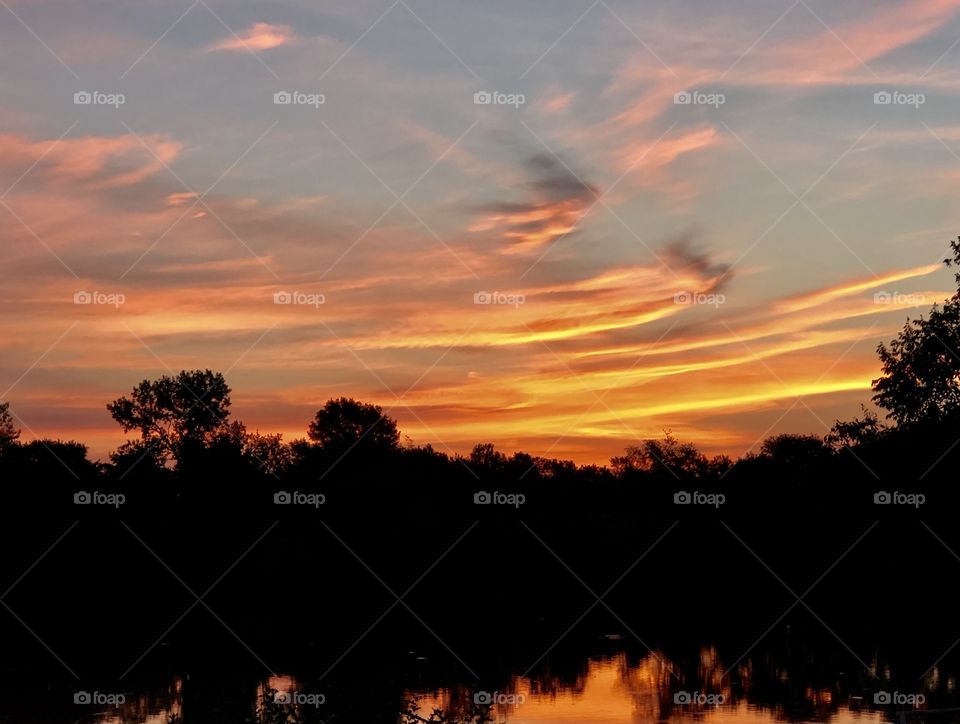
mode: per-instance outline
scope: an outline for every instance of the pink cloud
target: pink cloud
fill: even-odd
[[[243,35],[233,35],[210,48],[211,51],[230,50],[248,50],[259,51],[271,49],[292,43],[294,39],[294,34],[288,26],[270,24],[261,22],[255,24]]]
[[[89,136],[51,141],[33,141],[21,135],[0,134],[0,167],[20,168],[25,169],[40,159],[35,173],[42,173],[50,180],[71,183],[81,182],[89,188],[109,188],[133,185],[158,172],[177,158],[182,148],[181,144],[164,135],[145,136],[143,140],[152,150],[152,154],[133,134],[113,137]]]

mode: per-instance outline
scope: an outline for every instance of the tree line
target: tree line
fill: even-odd
[[[836,420],[827,434],[776,434],[762,441],[758,449],[735,459],[725,455],[708,457],[692,442],[678,440],[668,431],[662,438],[641,440],[601,467],[516,452],[508,456],[489,443],[478,443],[468,455],[449,455],[430,446],[403,442],[396,422],[377,405],[343,397],[328,400],[309,423],[305,437],[287,442],[280,435],[253,432],[231,416],[231,389],[222,373],[209,370],[191,370],[142,381],[127,394],[106,405],[111,416],[130,437],[104,461],[90,461],[83,443],[42,438],[24,442],[9,402],[0,402],[0,474],[130,482],[181,479],[212,475],[237,479],[310,480],[340,476],[376,465],[389,468],[401,461],[416,468],[419,476],[467,471],[472,477],[519,482],[526,480],[606,481],[643,479],[669,482],[758,480],[773,475],[788,482],[822,474],[879,480],[892,475],[915,479],[949,472],[960,428],[960,270],[955,275],[958,292],[924,316],[908,320],[895,339],[878,347],[881,375],[872,382],[874,404],[885,412],[885,420],[864,407],[862,415],[850,420]],[[949,267],[960,265],[960,237],[950,242],[951,256],[943,261]]]

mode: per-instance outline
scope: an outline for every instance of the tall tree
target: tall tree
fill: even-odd
[[[194,450],[205,447],[219,435],[229,431],[230,389],[221,373],[215,373],[209,370],[180,371],[176,376],[163,376],[155,380],[144,380],[134,387],[129,397],[122,397],[107,405],[108,411],[126,432],[137,430],[141,439],[125,446],[140,452],[148,452],[164,462],[175,461],[179,463]]]
[[[0,453],[4,450],[12,447],[17,443],[21,431],[15,426],[12,413],[11,414],[9,402],[0,403]]]
[[[873,381],[874,402],[888,412],[888,416],[903,426],[924,422],[940,422],[960,418],[960,291],[940,306],[934,305],[928,317],[907,321],[902,331],[889,345],[879,344],[878,354],[882,363],[882,376]],[[947,266],[960,265],[960,238],[950,243],[953,257],[943,260]],[[954,276],[960,289],[960,271]]]
[[[355,447],[362,450],[388,452],[398,450],[400,437],[396,421],[389,417],[385,416],[380,406],[360,402],[353,399],[341,397],[329,400],[316,414],[308,429],[308,437],[323,448],[333,452],[342,453]]]

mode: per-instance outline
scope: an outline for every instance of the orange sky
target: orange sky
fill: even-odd
[[[487,440],[503,448],[597,463],[667,429],[711,452],[743,453],[776,431],[825,433],[835,418],[856,415],[879,371],[875,346],[952,291],[952,277],[939,263],[959,229],[955,200],[960,171],[960,129],[957,125],[959,2],[931,0],[783,8],[726,3],[663,10],[609,3],[588,12],[561,2],[549,17],[520,7],[381,6],[369,0],[332,10],[305,3],[200,6],[180,22],[172,9],[149,5],[138,15],[110,13],[110,1],[91,13],[59,0],[47,3],[12,2],[0,35],[5,60],[25,70],[0,85],[0,291],[0,399],[9,400],[26,435],[80,439],[100,458],[124,439],[103,406],[142,379],[189,367],[221,370],[234,390],[234,413],[252,429],[302,436],[314,411],[330,397],[346,395],[383,405],[412,441],[459,453]],[[924,95],[923,105],[875,105],[877,91]],[[675,94],[696,91],[724,98],[714,105],[676,103]],[[90,305],[74,303],[77,292],[96,292]],[[74,102],[75,93],[92,93],[93,103]]]

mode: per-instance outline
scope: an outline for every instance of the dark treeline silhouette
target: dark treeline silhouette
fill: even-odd
[[[311,685],[370,707],[342,721],[393,721],[404,691],[462,687],[508,690],[512,677],[528,669],[543,681],[572,679],[602,636],[616,633],[644,656],[648,646],[695,670],[703,645],[717,645],[728,662],[747,651],[738,671],[774,666],[760,656],[791,630],[790,666],[810,666],[810,659],[797,659],[797,642],[820,643],[818,656],[837,665],[819,676],[863,670],[863,662],[886,661],[906,692],[933,663],[955,672],[959,647],[941,659],[960,627],[946,594],[960,569],[956,474],[960,444],[960,292],[879,348],[881,368],[872,399],[889,417],[871,414],[836,423],[826,435],[774,435],[738,459],[707,456],[674,436],[639,441],[602,467],[498,450],[482,443],[462,457],[404,441],[396,422],[377,406],[345,398],[330,399],[307,424],[303,440],[250,431],[231,416],[231,391],[222,373],[200,369],[144,381],[106,407],[130,438],[105,461],[90,461],[82,443],[51,440],[22,441],[12,408],[0,404],[0,526],[2,602],[18,615],[0,616],[0,680],[38,679],[54,686],[110,690],[188,673],[193,691],[229,672],[255,683],[270,673],[295,671]],[[198,694],[194,720],[215,721]],[[787,663],[769,675],[772,692]],[[959,239],[947,264],[960,264]]]
[[[860,418],[835,422],[827,435],[781,434],[769,437],[737,460],[722,455],[708,458],[693,443],[677,440],[668,431],[662,439],[643,440],[611,459],[609,466],[584,465],[517,452],[507,456],[488,443],[477,444],[469,455],[450,455],[429,445],[402,443],[396,421],[385,415],[380,407],[346,398],[330,399],[308,424],[306,438],[285,442],[280,435],[252,432],[231,417],[231,390],[222,374],[205,369],[140,382],[131,392],[106,406],[123,431],[136,434],[103,462],[89,460],[82,442],[41,439],[22,443],[8,402],[0,403],[0,473],[5,479],[108,485],[131,492],[144,492],[154,485],[182,496],[196,496],[226,480],[233,495],[275,483],[336,486],[338,481],[363,479],[363,485],[353,489],[369,503],[377,500],[370,486],[417,482],[410,492],[442,482],[447,491],[458,490],[450,481],[497,484],[516,492],[547,492],[544,498],[579,489],[596,495],[619,484],[714,484],[749,493],[741,498],[790,493],[827,481],[843,481],[849,491],[858,483],[907,485],[948,479],[955,468],[960,422],[960,291],[941,305],[934,305],[929,316],[909,321],[895,340],[878,348],[882,374],[873,382],[875,404],[887,413],[886,422],[865,408]],[[951,242],[952,256],[944,261],[948,266],[960,263],[960,240]]]

